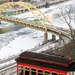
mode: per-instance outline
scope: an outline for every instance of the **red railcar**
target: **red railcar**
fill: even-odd
[[[49,55],[45,54],[38,53],[28,52],[23,52],[22,55],[21,53],[19,57],[15,59],[17,62],[17,75],[66,75],[68,71],[74,71],[75,69],[75,60],[74,60],[70,58],[66,58],[63,56],[52,54]]]

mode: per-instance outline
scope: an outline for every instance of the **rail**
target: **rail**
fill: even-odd
[[[6,66],[1,69],[0,69],[0,75],[3,74],[5,75],[6,74],[6,75],[8,75],[6,74],[6,71],[9,71],[8,73],[10,72],[11,74],[12,72],[10,72],[10,70],[13,71],[14,67],[16,72],[16,63],[9,64],[8,66]],[[5,73],[5,74],[4,73]]]

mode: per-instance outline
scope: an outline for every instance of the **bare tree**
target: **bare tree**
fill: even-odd
[[[71,42],[73,46],[73,51],[72,49],[73,53],[72,57],[75,58],[75,27],[74,29],[75,25],[75,6],[73,5],[68,5],[68,7],[63,8],[59,8],[60,10],[60,15],[59,16],[61,21],[63,21],[63,23],[67,24],[69,28],[71,37]],[[74,26],[74,27],[73,28],[73,26]]]
[[[71,35],[71,39],[68,44],[67,42],[66,44],[66,40],[63,41],[63,46],[56,48],[56,46],[54,50],[54,48],[50,49],[46,52],[45,50],[45,52],[49,54],[52,53],[63,55],[69,57],[71,57],[75,59],[75,28],[74,30],[75,24],[75,6],[73,5],[68,5],[67,7],[63,6],[65,7],[59,8],[60,12],[59,16],[57,13],[55,14],[56,18],[59,17],[61,21],[62,22],[66,25],[68,26],[70,35]],[[60,37],[62,36],[61,35],[59,37],[60,39],[64,39]],[[73,28],[73,26],[74,26],[74,27]],[[62,41],[61,42],[62,44]]]

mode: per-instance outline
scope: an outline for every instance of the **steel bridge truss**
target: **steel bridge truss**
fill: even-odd
[[[0,15],[2,13],[4,9],[8,8],[10,6],[15,4],[23,7],[31,12],[40,22],[44,27],[47,32],[47,29],[45,25],[45,23],[50,23],[48,24],[53,25],[49,19],[47,18],[49,17],[47,17],[37,8],[33,5],[29,3],[23,2],[7,2],[9,3],[5,3],[1,5],[0,6]],[[41,19],[42,19],[42,20],[41,21]]]
[[[55,34],[59,36],[59,34],[63,33],[61,34],[67,37],[70,38],[71,38],[69,32],[68,34],[64,32],[59,30],[60,29],[51,28],[51,26],[48,26],[48,28],[45,24],[46,22],[50,24],[51,25],[53,25],[50,21],[39,9],[32,5],[28,3],[24,2],[10,2],[0,5],[0,12],[1,16],[0,14],[0,20],[6,21],[17,24],[28,27],[41,30],[45,31],[46,35],[46,41],[47,39],[47,32],[52,32],[52,34],[54,34],[55,36]],[[2,16],[3,9],[4,10],[8,8],[8,7],[14,5],[15,4],[21,6],[28,10],[38,19],[39,19],[40,23],[41,23],[41,25],[39,24],[32,24],[34,23],[24,21],[17,19],[14,18],[14,19],[10,17],[4,16]],[[42,17],[42,20],[40,20],[41,19]]]

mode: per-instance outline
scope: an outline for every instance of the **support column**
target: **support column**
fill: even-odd
[[[0,19],[0,23],[1,25],[1,21]]]
[[[14,2],[14,0],[11,1]]]
[[[23,10],[21,10],[21,13],[23,13]]]
[[[20,11],[15,11],[16,16],[19,12]]]
[[[25,0],[20,0],[22,2]]]
[[[62,38],[62,34],[63,33],[59,34],[59,42],[60,44],[63,40],[64,43],[64,39]]]
[[[56,36],[54,35],[52,35],[52,40],[56,40]]]
[[[48,41],[48,35],[47,30],[44,34],[44,43],[45,45]]]
[[[23,10],[23,14],[25,11],[26,10]]]

